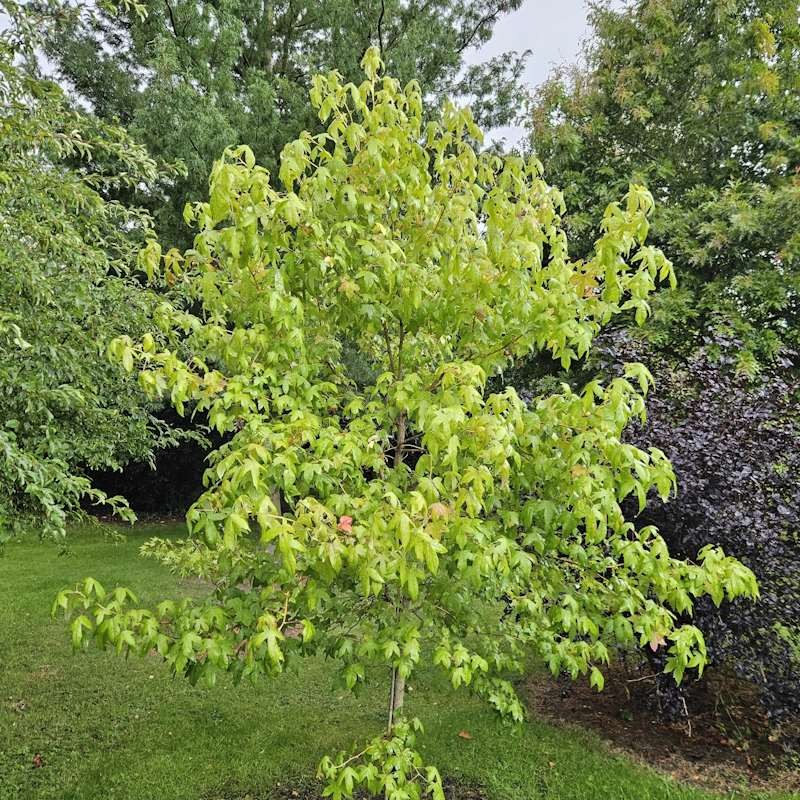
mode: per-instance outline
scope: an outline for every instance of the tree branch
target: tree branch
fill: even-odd
[[[382,24],[385,13],[385,0],[381,0],[381,9],[377,24],[377,30],[380,49],[383,56],[384,46],[382,28]]]
[[[173,33],[176,38],[183,38],[182,35],[178,32],[173,10],[168,0],[164,0]]]
[[[469,34],[465,37],[455,51],[460,54],[464,50],[471,45],[483,26],[491,22],[495,22],[501,13],[508,10],[508,6],[506,2],[501,2],[495,10],[481,18],[473,28]]]

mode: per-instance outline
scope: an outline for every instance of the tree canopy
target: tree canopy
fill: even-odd
[[[462,71],[464,51],[487,41],[497,20],[520,5],[521,0],[435,0],[427,2],[388,0],[367,4],[350,0],[292,0],[201,2],[186,0],[148,0],[142,3],[144,17],[136,9],[107,11],[90,5],[72,14],[62,8],[51,20],[47,52],[62,79],[106,121],[118,121],[158,159],[186,164],[186,174],[163,181],[160,187],[168,201],[157,195],[148,206],[164,241],[188,244],[179,214],[186,201],[205,195],[209,170],[224,148],[236,142],[249,145],[259,162],[275,173],[281,148],[304,129],[317,130],[319,123],[307,101],[311,75],[335,68],[351,79],[359,78],[359,59],[371,44],[380,46],[394,74],[404,82],[416,78],[426,96],[436,98],[448,93],[469,94],[487,121],[502,125],[513,116],[524,93],[514,90],[522,68],[522,58],[511,53]]]
[[[538,161],[476,151],[481,135],[469,112],[447,103],[436,120],[425,122],[422,87],[383,76],[378,50],[368,49],[363,60],[366,80],[350,85],[336,72],[314,77],[310,96],[325,130],[294,139],[282,150],[277,189],[248,146],[229,149],[212,170],[209,201],[186,205],[185,218],[198,228],[193,247],[183,253],[148,242],[140,260],[149,273],[183,285],[189,304],[161,306],[150,333],[116,339],[111,354],[154,396],[169,396],[179,411],[192,405],[229,439],[212,455],[205,492],[187,515],[192,538],[178,545],[156,540],[147,549],[178,570],[205,578],[214,589],[205,597],[169,600],[145,610],[124,587],[108,592],[93,579],[60,594],[53,609],[73,613],[72,640],[146,654],[156,649],[176,673],[212,685],[222,671],[247,679],[276,674],[294,657],[320,652],[335,660],[343,683],[355,689],[379,670],[391,674],[389,733],[352,755],[324,759],[319,768],[333,797],[351,796],[357,787],[396,798],[442,795],[439,774],[412,749],[416,723],[402,717],[404,683],[424,662],[441,668],[455,687],[468,686],[510,720],[522,720],[523,709],[509,680],[534,652],[554,671],[586,676],[600,690],[611,644],[636,642],[667,653],[667,670],[679,680],[687,668],[702,668],[707,651],[698,628],[677,619],[705,594],[715,601],[757,592],[752,572],[714,546],[704,547],[695,562],[673,559],[655,527],[636,527],[621,510],[625,497],[644,507],[650,490],[666,498],[673,489],[673,470],[661,451],[640,449],[622,440],[624,428],[643,411],[650,376],[641,364],[627,365],[624,376],[575,391],[566,386],[523,403],[513,388],[488,391],[486,380],[536,350],[565,365],[586,354],[600,328],[626,309],[642,319],[658,279],[672,279],[672,268],[661,252],[645,243],[653,199],[638,185],[605,212],[594,253],[572,261],[561,222],[562,196],[542,179]],[[183,353],[168,345],[180,333]],[[360,358],[357,374],[348,359]]]
[[[784,348],[798,347],[800,264],[800,27],[795,0],[639,0],[620,12],[601,2],[590,13],[595,37],[589,47],[587,67],[562,71],[539,89],[530,122],[532,147],[548,166],[548,177],[562,187],[571,210],[566,224],[584,252],[591,248],[593,219],[630,179],[646,184],[657,200],[652,236],[679,268],[681,288],[661,295],[649,331],[654,341],[683,352],[697,346],[711,329],[731,333],[743,342],[738,365],[750,375]]]

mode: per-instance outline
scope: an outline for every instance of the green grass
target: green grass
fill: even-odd
[[[116,545],[97,533],[82,532],[72,536],[69,555],[59,555],[55,547],[31,539],[9,545],[0,561],[0,799],[5,800],[237,800],[247,795],[260,800],[270,797],[276,784],[309,780],[321,755],[374,735],[384,725],[385,685],[377,674],[368,689],[355,699],[334,684],[331,671],[323,661],[306,662],[273,682],[235,687],[225,680],[211,691],[172,678],[157,658],[126,659],[95,651],[73,656],[64,622],[49,619],[50,606],[56,591],[90,574],[108,586],[123,584],[135,590],[144,604],[177,593],[176,579],[156,563],[138,557],[138,546],[149,535],[177,535],[180,530],[141,526]],[[677,785],[608,753],[594,736],[560,729],[534,719],[515,732],[499,723],[491,712],[464,692],[454,692],[435,675],[429,672],[411,682],[407,709],[425,722],[424,755],[447,776],[483,786],[489,800],[701,800],[711,795]],[[33,767],[35,754],[41,754],[42,767]],[[473,736],[468,741],[457,734],[464,729]]]

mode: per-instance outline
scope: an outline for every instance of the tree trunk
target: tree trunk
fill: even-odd
[[[405,684],[405,678],[401,676],[397,668],[393,667],[391,673],[391,680],[389,710],[388,731],[391,735],[392,730],[402,708],[404,700]]]
[[[406,432],[406,415],[404,411],[402,411],[398,418],[396,426],[396,437],[394,459],[394,467],[398,467],[403,461]]]
[[[404,702],[405,680],[396,667],[392,667],[388,722],[388,733],[391,734]],[[396,437],[394,457],[394,468],[398,467],[403,463],[407,421],[405,411],[401,411],[396,423]],[[401,325],[400,339],[397,357],[397,378],[401,378],[402,372],[401,360],[402,354],[403,330]]]
[[[276,514],[280,516],[282,512],[281,496],[280,489],[276,488],[270,491],[270,497],[276,510]]]

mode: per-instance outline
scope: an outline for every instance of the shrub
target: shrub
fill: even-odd
[[[699,600],[694,609],[694,622],[704,633],[710,664],[723,666],[758,688],[765,711],[776,725],[800,713],[800,437],[800,384],[791,363],[786,360],[763,369],[755,380],[736,372],[738,343],[719,336],[687,360],[670,367],[665,360],[658,367],[659,382],[647,401],[647,424],[630,428],[633,443],[661,448],[670,459],[676,472],[677,496],[666,503],[655,497],[636,522],[656,525],[675,556],[692,560],[708,542],[718,543],[753,570],[761,587],[759,602],[725,601],[718,608],[711,597]],[[619,363],[644,352],[632,337],[618,334],[611,347],[600,348]],[[679,696],[670,686],[662,686],[667,711],[674,713]]]
[[[72,108],[60,87],[39,75],[35,62],[39,26],[38,5],[2,0],[0,8],[7,19],[0,37],[0,369],[0,544],[15,532],[35,528],[63,537],[67,515],[80,512],[81,502],[105,503],[126,517],[131,516],[121,497],[106,497],[86,476],[89,469],[117,469],[130,460],[148,460],[159,445],[175,443],[174,431],[154,416],[154,408],[133,380],[108,363],[103,354],[104,344],[123,333],[144,334],[158,299],[136,274],[136,253],[152,228],[149,216],[138,208],[106,199],[111,188],[136,196],[141,188],[150,186],[160,172],[154,160],[118,126],[102,123],[89,114]]]

